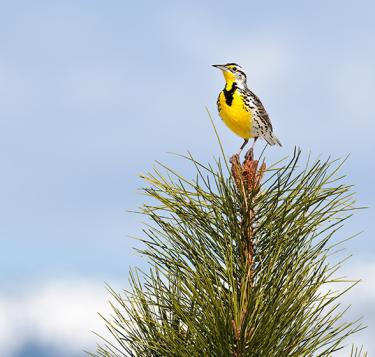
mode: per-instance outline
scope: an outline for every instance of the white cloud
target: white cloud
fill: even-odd
[[[110,313],[108,301],[110,297],[102,282],[82,280],[46,282],[35,286],[23,292],[0,295],[0,357],[11,357],[26,343],[31,341],[63,351],[68,355],[78,353],[85,349],[93,351],[98,338],[91,331],[95,331],[104,336],[108,336],[104,323],[96,312],[100,312],[108,317]],[[343,298],[343,306],[352,305],[347,317],[352,320],[364,315],[364,323],[368,324],[369,328],[355,336],[351,337],[349,341],[359,345],[363,344],[371,357],[375,352],[375,345],[372,334],[375,318],[373,314],[375,310],[375,263],[369,263],[355,264],[347,263],[346,272],[349,278],[354,279],[362,278],[363,282],[358,285]],[[348,348],[335,356],[348,356]]]
[[[346,315],[348,319],[353,320],[363,316],[363,324],[368,326],[366,329],[352,336],[349,341],[358,346],[362,345],[367,352],[369,357],[375,355],[375,342],[373,337],[374,333],[375,321],[375,262],[370,262],[354,263],[350,260],[344,267],[343,271],[349,279],[358,280],[362,281],[342,297],[343,306],[352,305]],[[349,356],[348,349],[347,349],[337,356],[340,357]]]
[[[97,312],[107,314],[109,310],[107,301],[109,296],[102,282],[86,281],[58,281],[45,283],[38,286],[33,286],[33,289],[19,294],[0,295],[0,355],[4,357],[10,357],[26,343],[31,341],[52,347],[67,353],[79,353],[86,349],[93,349],[98,338],[91,331],[97,332],[103,335],[107,335],[104,324]]]

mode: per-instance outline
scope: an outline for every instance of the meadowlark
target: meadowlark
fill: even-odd
[[[219,94],[217,102],[219,114],[226,125],[236,134],[244,139],[244,141],[240,149],[239,154],[244,149],[250,138],[254,138],[252,148],[259,137],[264,139],[270,145],[277,145],[281,146],[281,143],[273,133],[273,129],[268,115],[263,105],[258,97],[247,88],[247,78],[242,68],[237,63],[228,63],[224,65],[212,65],[222,71],[226,82],[224,88]]]

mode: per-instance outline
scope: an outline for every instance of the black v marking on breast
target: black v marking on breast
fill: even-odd
[[[231,106],[233,101],[234,95],[234,93],[237,87],[236,83],[234,82],[232,85],[232,86],[228,91],[225,87],[223,91],[225,98],[226,104],[229,106]]]

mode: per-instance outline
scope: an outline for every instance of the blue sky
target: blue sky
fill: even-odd
[[[374,245],[369,224],[374,215],[374,140],[375,46],[374,3],[370,1],[258,2],[191,1],[187,2],[165,1],[16,1],[0,1],[0,193],[0,279],[0,352],[11,357],[27,357],[47,355],[75,356],[95,342],[89,330],[101,328],[95,311],[103,311],[108,298],[103,287],[104,280],[119,288],[127,285],[128,266],[145,264],[130,248],[135,244],[128,236],[141,234],[141,218],[125,212],[138,206],[145,200],[137,191],[143,184],[137,175],[152,168],[154,160],[161,160],[189,175],[193,171],[167,152],[185,153],[188,149],[203,163],[220,154],[205,109],[205,105],[212,113],[229,156],[236,150],[242,141],[227,130],[216,115],[216,97],[223,84],[222,76],[210,64],[236,61],[247,70],[249,85],[262,99],[270,115],[277,135],[284,147],[267,149],[267,158],[271,162],[291,153],[296,144],[307,154],[341,157],[351,154],[344,169],[358,194],[359,203],[371,207],[356,216],[345,229],[346,234],[364,231],[360,238],[348,244],[349,252],[355,253],[348,272],[365,278],[360,303],[353,313],[365,314],[368,322],[374,321],[375,280]],[[357,338],[369,345],[371,328]],[[42,301],[50,308],[49,316],[41,316]],[[75,312],[70,319],[61,318],[70,312]],[[21,306],[25,309],[23,318],[20,314]]]

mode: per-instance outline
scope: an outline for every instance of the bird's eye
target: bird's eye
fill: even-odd
[[[238,69],[236,67],[232,67],[232,70],[236,71]]]

